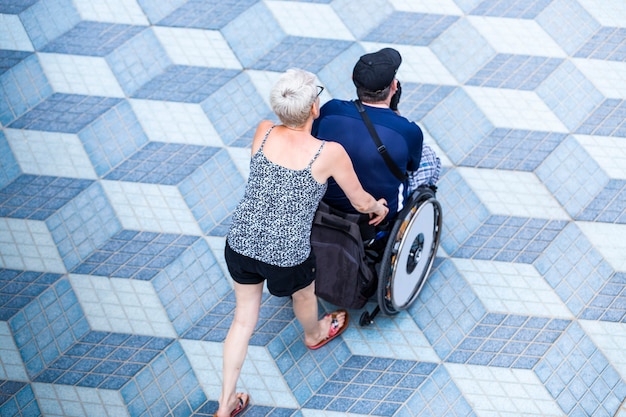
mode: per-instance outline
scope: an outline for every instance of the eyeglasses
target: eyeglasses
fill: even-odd
[[[324,90],[324,87],[323,86],[319,86],[318,84],[317,88],[319,89],[318,95],[317,93],[316,98],[320,96]]]

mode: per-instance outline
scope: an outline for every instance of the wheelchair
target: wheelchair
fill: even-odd
[[[383,248],[382,254],[377,254],[376,270],[378,281],[376,292],[377,305],[371,313],[366,310],[362,314],[358,323],[362,326],[366,326],[372,323],[374,318],[381,311],[386,315],[394,315],[410,307],[424,287],[436,256],[440,241],[442,222],[442,211],[440,203],[436,199],[436,186],[422,185],[415,190],[405,202],[404,206],[387,232],[380,232],[372,242],[365,242],[366,248],[376,241],[377,246]]]

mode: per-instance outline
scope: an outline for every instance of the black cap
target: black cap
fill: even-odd
[[[356,86],[364,88],[371,91],[378,91],[383,89],[391,84],[402,61],[402,58],[397,50],[390,48],[384,48],[377,52],[366,54],[360,57],[353,70],[353,81]]]

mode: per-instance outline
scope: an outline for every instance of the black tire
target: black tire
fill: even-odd
[[[393,226],[379,267],[377,295],[378,303],[382,312],[387,315],[394,315],[410,306],[418,296],[424,286],[433,264],[440,241],[442,214],[440,203],[435,199],[435,191],[428,187],[422,187],[415,191],[399,215]],[[394,302],[394,279],[400,278],[399,274],[403,265],[399,264],[398,253],[407,257],[405,267],[402,273],[412,281],[415,275],[415,282],[405,301],[400,303]],[[407,237],[407,232],[414,233],[412,228],[425,212],[430,220],[430,211],[432,211],[432,234],[425,239],[423,233],[419,233],[408,246],[403,240]],[[420,259],[427,250],[428,259]],[[421,270],[415,270],[417,266],[421,266]],[[425,243],[430,247],[424,247]]]

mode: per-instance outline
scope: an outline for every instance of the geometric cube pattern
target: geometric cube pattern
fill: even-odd
[[[336,341],[314,352],[306,348],[289,300],[264,293],[259,323],[252,338],[239,386],[252,396],[247,415],[316,416],[626,416],[626,154],[626,7],[622,0],[367,0],[170,0],[25,0],[0,2],[0,416],[211,416],[220,392],[223,345],[236,302],[223,257],[224,238],[248,177],[251,138],[260,119],[277,120],[270,110],[268,92],[280,73],[294,66],[314,72],[325,89],[320,100],[355,98],[350,71],[360,55],[389,45],[399,50],[404,60],[397,75],[403,87],[399,110],[419,126],[444,163],[436,194],[443,211],[441,244],[430,275],[416,302],[395,316],[378,315],[370,326],[358,326],[360,311],[351,311],[351,326]],[[335,307],[320,300],[321,315]]]

